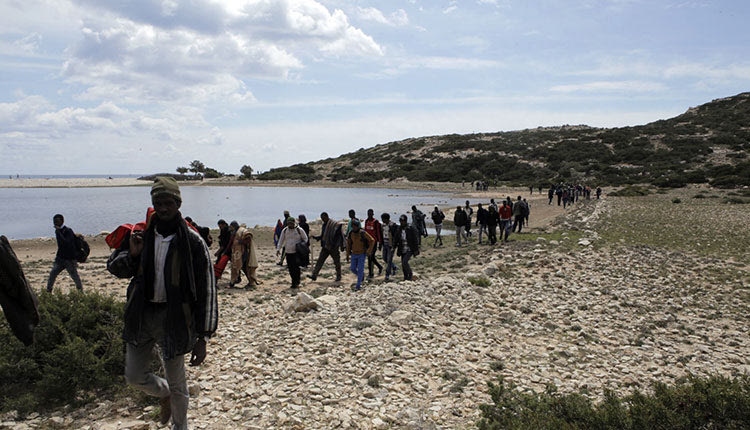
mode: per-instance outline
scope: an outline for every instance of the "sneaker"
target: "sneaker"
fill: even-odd
[[[164,425],[168,423],[171,417],[171,395],[166,397],[160,398],[159,402],[160,404],[160,411],[159,420],[160,424]]]
[[[310,274],[310,275],[305,276],[313,281],[315,281],[317,278],[317,276],[313,275]]]
[[[377,276],[380,276],[382,273],[383,268],[381,267],[378,268],[378,272]]]
[[[341,282],[342,278],[341,276],[336,276],[335,281],[336,282]]]

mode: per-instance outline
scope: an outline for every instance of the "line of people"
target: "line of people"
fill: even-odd
[[[493,245],[497,243],[497,230],[499,226],[500,239],[507,242],[511,231],[521,233],[524,226],[528,226],[530,211],[530,204],[519,195],[515,203],[509,196],[502,202],[502,206],[498,206],[493,198],[486,209],[480,202],[477,206],[477,216],[473,226],[479,226],[478,235],[478,243],[482,244],[483,235],[487,236],[486,244]],[[472,234],[471,230],[474,211],[467,199],[464,207],[457,206],[453,219],[456,230],[456,246],[467,244]],[[435,207],[434,215],[438,212],[439,208]]]
[[[564,208],[577,202],[581,198],[588,200],[590,200],[592,191],[591,187],[586,185],[561,183],[559,184],[550,186],[548,193],[548,205],[551,205],[555,197],[557,197],[557,205]],[[602,187],[597,187],[595,191],[597,201],[601,197],[602,191]]]

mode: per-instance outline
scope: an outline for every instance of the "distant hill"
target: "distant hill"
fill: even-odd
[[[538,128],[507,132],[422,137],[393,142],[319,161],[273,169],[258,176],[260,180],[288,179],[305,181],[326,180],[349,182],[368,182],[397,180],[447,182],[486,180],[518,185],[542,185],[562,181],[582,181],[590,184],[615,185],[646,183],[669,187],[679,187],[689,183],[707,183],[721,187],[750,186],[750,92],[716,100],[688,110],[683,115],[639,126],[615,128],[596,128],[583,125]]]

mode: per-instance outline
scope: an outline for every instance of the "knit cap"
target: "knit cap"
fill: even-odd
[[[161,195],[166,195],[171,197],[175,199],[176,201],[181,202],[181,195],[180,191],[179,186],[174,178],[168,177],[156,177],[153,184],[151,191],[151,196],[154,197]]]

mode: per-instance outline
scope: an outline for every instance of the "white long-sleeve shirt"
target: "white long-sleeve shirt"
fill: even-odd
[[[164,237],[156,231],[154,241],[154,268],[155,272],[154,283],[154,296],[152,301],[156,303],[166,303],[167,301],[166,287],[164,274],[166,259],[170,244],[175,235],[175,234]]]
[[[291,254],[296,253],[296,244],[300,242],[307,242],[308,238],[306,234],[302,228],[298,227],[291,230],[287,226],[282,230],[277,246],[277,250],[280,250],[283,245],[287,254]]]

